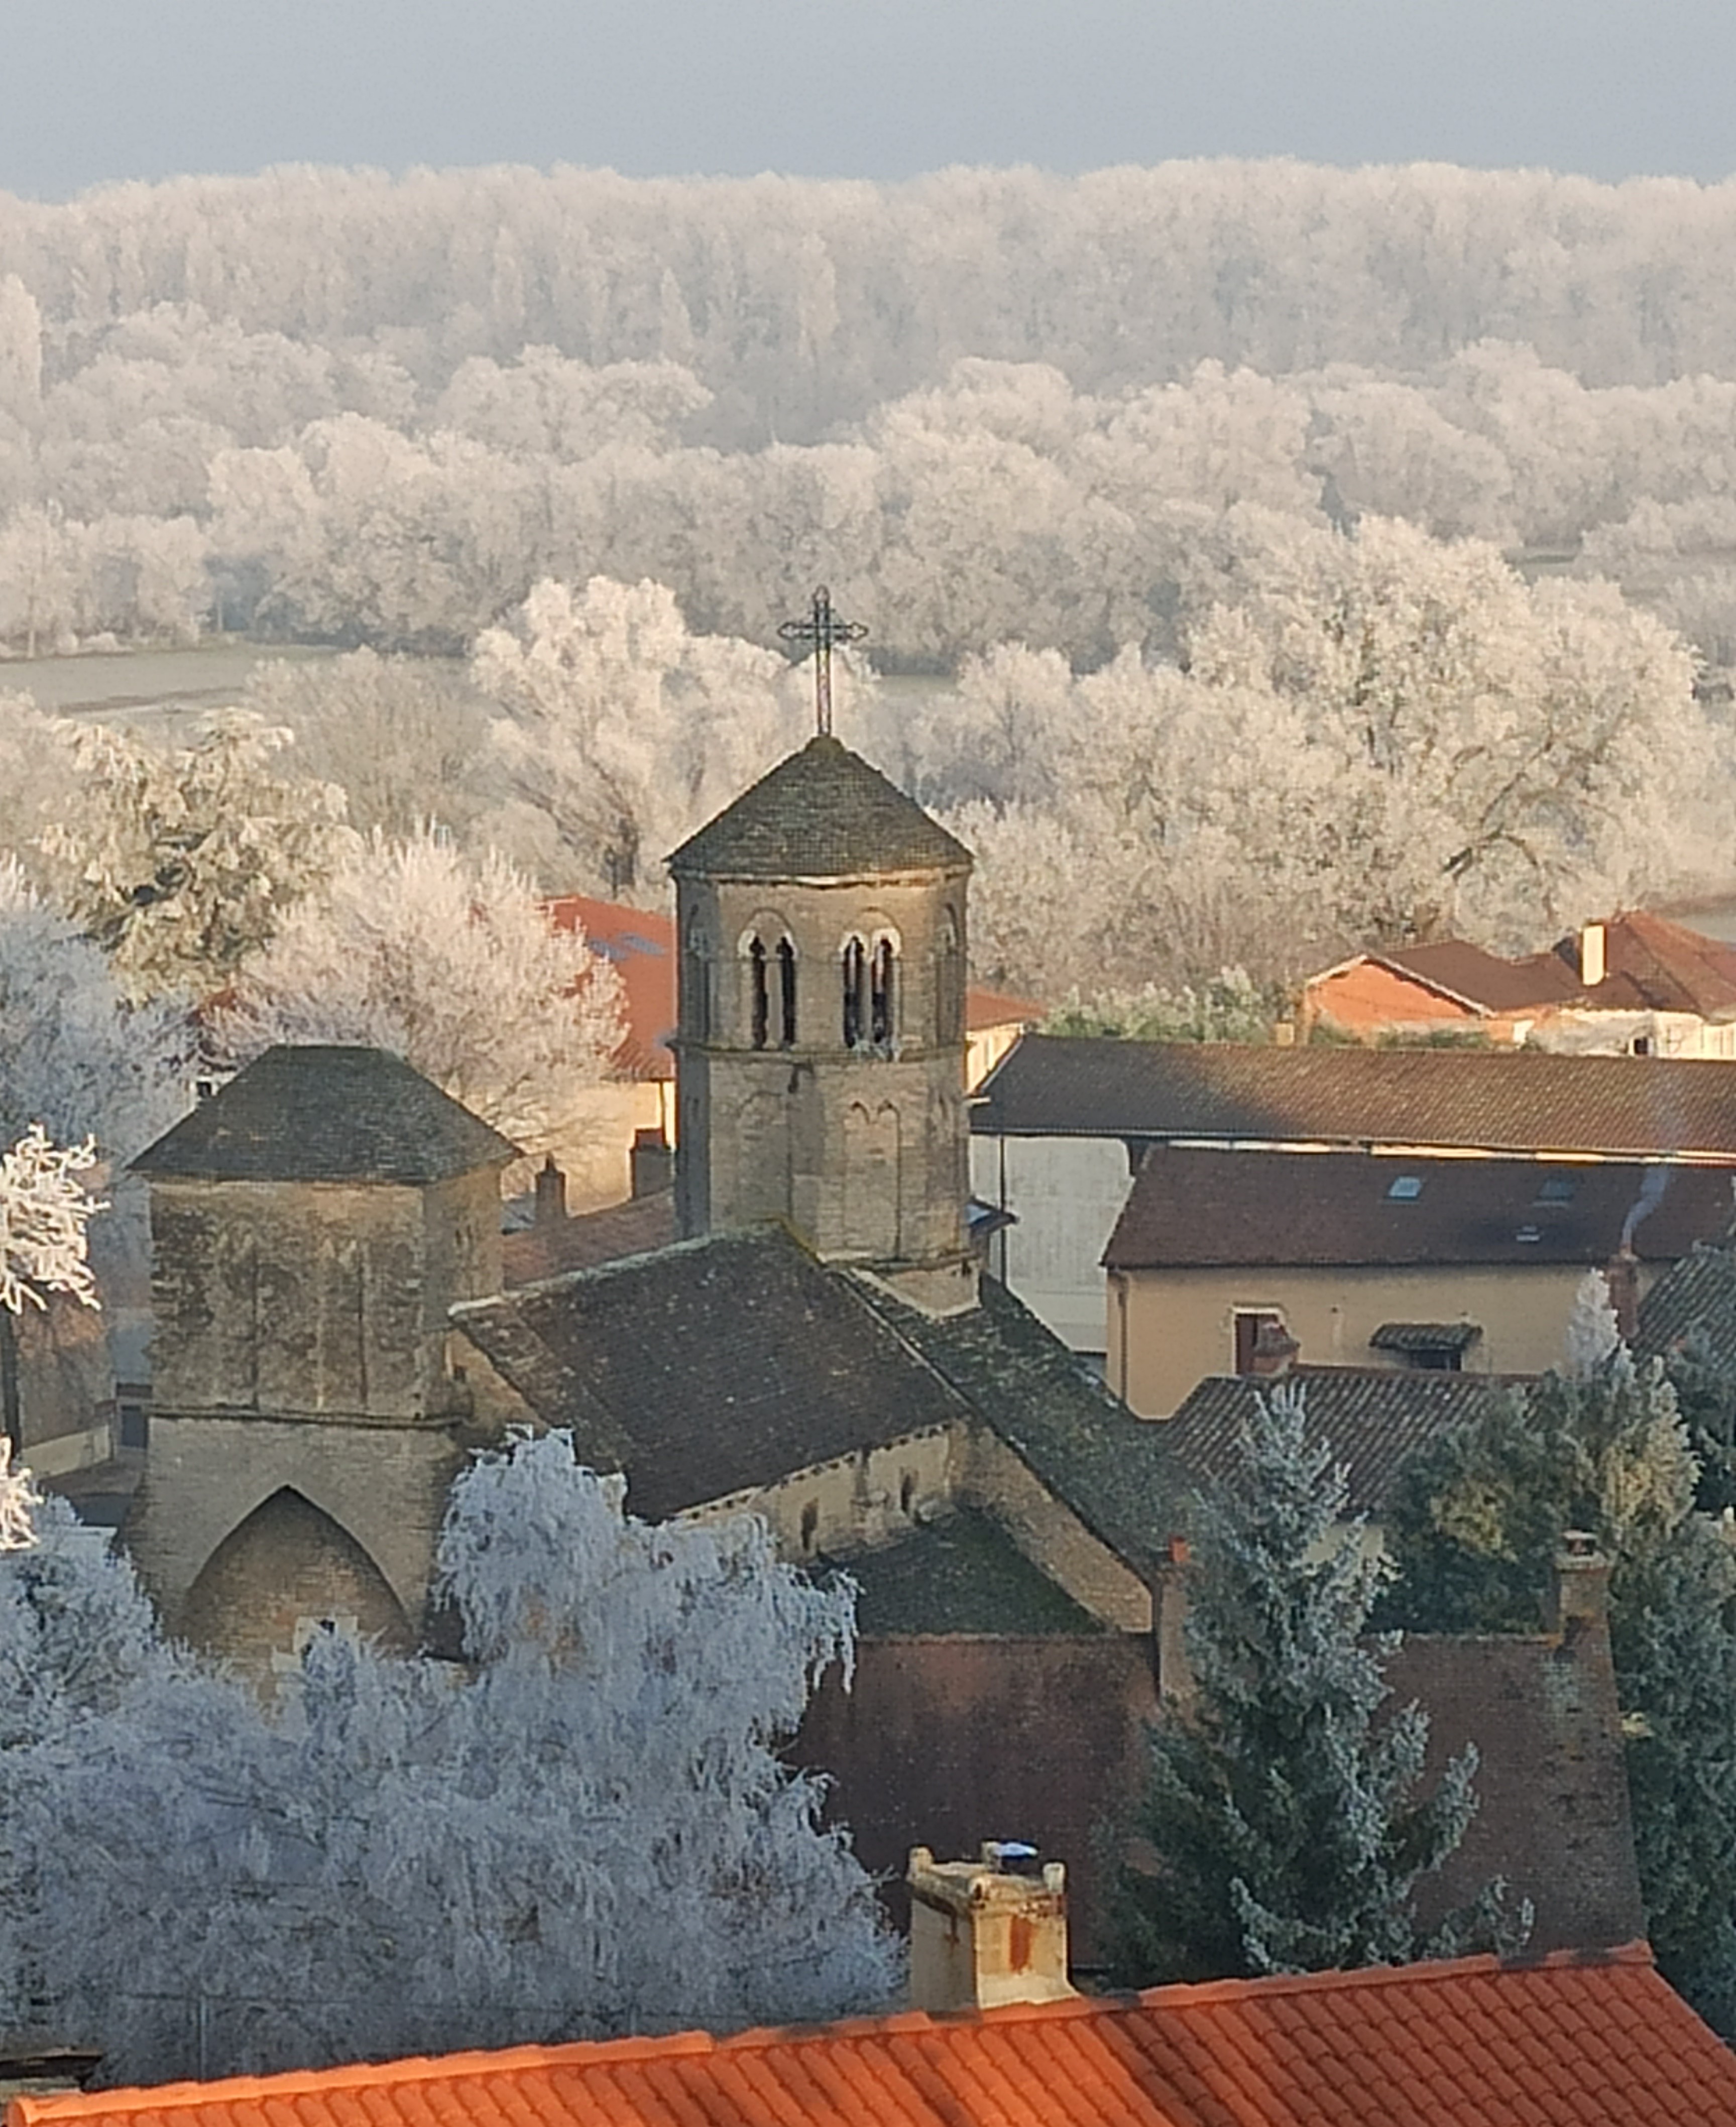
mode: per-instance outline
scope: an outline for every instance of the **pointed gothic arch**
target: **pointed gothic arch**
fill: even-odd
[[[309,1627],[327,1622],[401,1652],[414,1647],[416,1633],[377,1563],[348,1529],[293,1487],[282,1486],[249,1514],[213,1551],[189,1589],[177,1622],[179,1635],[197,1646],[253,1668],[269,1667],[273,1656],[291,1656]]]

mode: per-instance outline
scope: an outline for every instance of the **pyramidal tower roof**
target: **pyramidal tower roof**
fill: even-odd
[[[775,767],[671,855],[667,861],[672,873],[748,879],[840,879],[913,870],[964,871],[973,864],[970,851],[889,779],[831,735],[818,735]]]
[[[138,1157],[132,1171],[158,1177],[319,1182],[372,1181],[421,1186],[513,1158],[517,1148],[398,1057],[377,1049],[361,1046],[282,1045],[269,1049]]]

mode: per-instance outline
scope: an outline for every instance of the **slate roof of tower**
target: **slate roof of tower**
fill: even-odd
[[[970,851],[889,779],[830,735],[818,735],[774,768],[670,855],[671,872],[749,879],[841,879],[903,870],[967,870],[973,862]]]
[[[802,2127],[818,2120],[878,2127],[1007,2127],[1007,2122],[1100,2122],[1129,2127],[1511,2127],[1572,2120],[1577,2127],[1736,2127],[1736,2059],[1657,1973],[1642,1943],[1613,1950],[1503,1963],[1491,1956],[1340,1973],[1233,1980],[937,2017],[914,2011],[824,2025],[616,2039],[128,2090],[14,2099],[8,2127],[62,2120],[177,2127],[452,2127],[481,2120],[498,2127]]]
[[[361,1046],[285,1045],[270,1049],[151,1145],[133,1163],[133,1171],[153,1177],[228,1181],[376,1182],[420,1186],[511,1160],[518,1149],[401,1059],[381,1049]]]

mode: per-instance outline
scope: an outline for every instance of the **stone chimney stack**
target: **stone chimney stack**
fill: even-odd
[[[637,1199],[657,1194],[673,1187],[675,1155],[660,1129],[643,1128],[636,1130],[630,1154],[630,1187],[632,1197]]]
[[[1187,1651],[1185,1633],[1188,1605],[1186,1576],[1189,1561],[1189,1546],[1184,1538],[1173,1535],[1169,1540],[1166,1556],[1157,1567],[1152,1590],[1154,1678],[1160,1701],[1185,1707],[1193,1698],[1195,1684]]]
[[[534,1225],[539,1231],[566,1220],[566,1177],[550,1154],[534,1178]]]
[[[1286,1376],[1301,1350],[1299,1343],[1277,1319],[1269,1319],[1259,1327],[1249,1361],[1249,1375],[1255,1379],[1278,1380]]]
[[[1074,1995],[1069,1980],[1065,1865],[1052,1862],[1039,1865],[1035,1849],[1018,1843],[986,1841],[979,1860],[937,1864],[927,1847],[912,1849],[906,1877],[912,1900],[910,2005],[917,2010],[936,2012],[1056,2001]]]
[[[1580,979],[1583,988],[1596,988],[1604,981],[1606,973],[1606,926],[1601,922],[1582,925],[1579,941]]]
[[[1587,1531],[1566,1531],[1553,1563],[1549,1630],[1570,1645],[1585,1632],[1607,1630],[1610,1563],[1599,1551],[1595,1536]]]
[[[1631,1345],[1638,1332],[1639,1316],[1639,1265],[1631,1245],[1625,1244],[1607,1262],[1604,1272],[1610,1305],[1622,1342]]]

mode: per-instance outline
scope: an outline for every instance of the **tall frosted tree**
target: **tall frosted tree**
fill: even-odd
[[[592,953],[581,931],[557,931],[529,881],[492,851],[469,859],[431,830],[400,842],[377,833],[285,916],[272,942],[243,968],[228,1003],[214,1016],[215,1038],[231,1062],[244,1062],[273,1043],[343,1042],[380,1046],[396,1054],[534,1155],[558,1139],[579,1094],[605,1077],[624,1033],[621,982],[611,964]]]
[[[1191,1692],[1152,1731],[1147,1787],[1129,1827],[1144,1854],[1117,1871],[1116,1967],[1130,1983],[1392,1964],[1524,1933],[1527,1921],[1505,1916],[1498,1884],[1429,1938],[1416,1920],[1416,1888],[1457,1847],[1474,1811],[1475,1747],[1467,1746],[1426,1790],[1422,1779],[1429,1722],[1415,1704],[1387,1708],[1383,1643],[1367,1636],[1382,1570],[1346,1516],[1346,1479],[1326,1446],[1307,1442],[1302,1391],[1286,1386],[1258,1400],[1231,1481],[1203,1501],[1186,1580]]]
[[[319,1633],[272,1709],[161,1638],[126,1567],[52,1502],[40,1511],[36,1547],[0,1564],[0,1975],[12,2040],[48,2035],[101,2048],[107,2080],[139,2081],[680,2027],[809,2020],[884,2007],[898,1981],[897,1953],[845,1834],[820,1825],[822,1785],[778,1756],[821,1670],[851,1655],[851,1598],[779,1562],[761,1523],[652,1528],[624,1514],[622,1483],[580,1470],[566,1436],[551,1435],[481,1457],[456,1484],[439,1556],[442,1588],[462,1625],[467,1662],[387,1659],[333,1632]]]

